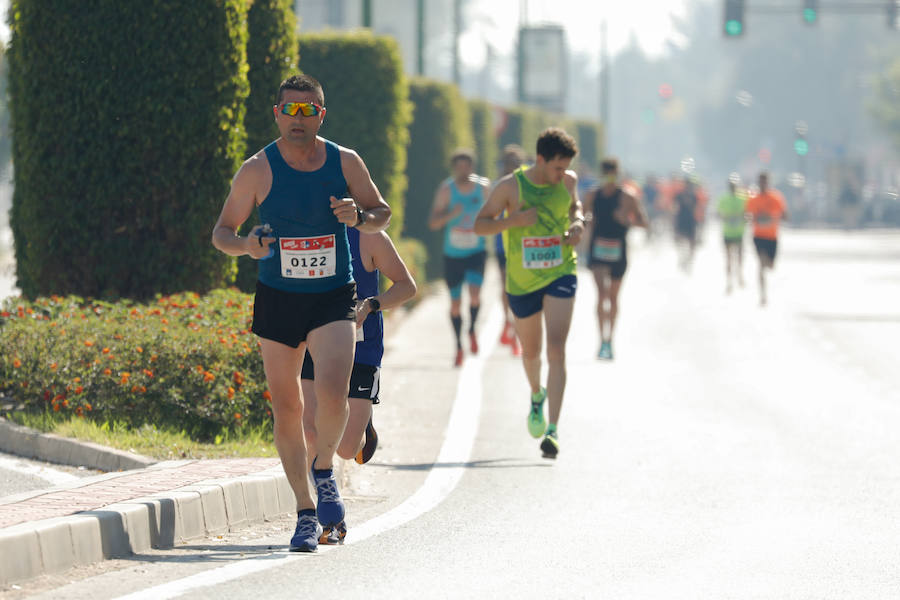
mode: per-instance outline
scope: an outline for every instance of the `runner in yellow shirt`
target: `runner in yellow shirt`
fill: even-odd
[[[576,141],[561,128],[548,128],[538,137],[536,165],[524,166],[499,180],[475,221],[475,232],[480,235],[492,235],[503,232],[507,253],[506,290],[523,351],[523,364],[531,390],[528,430],[533,437],[543,437],[540,447],[545,457],[556,458],[559,448],[557,427],[566,383],[565,347],[572,317],[577,280],[575,247],[584,233],[584,218],[577,190],[577,176],[569,167],[577,151]],[[546,388],[541,386],[541,350],[546,323],[548,375]],[[544,399],[549,400],[549,425],[544,416]]]
[[[717,206],[717,212],[722,221],[722,226],[726,256],[726,293],[731,294],[733,287],[733,279],[736,272],[740,287],[744,287],[742,260],[742,253],[743,239],[746,221],[745,213],[747,201],[746,195],[737,189],[736,183],[729,181],[728,191],[719,198]]]

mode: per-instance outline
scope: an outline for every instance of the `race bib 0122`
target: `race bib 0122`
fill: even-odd
[[[313,279],[334,276],[336,272],[336,258],[335,237],[333,233],[325,236],[294,238],[283,238],[279,239],[282,276],[286,278],[303,279]]]

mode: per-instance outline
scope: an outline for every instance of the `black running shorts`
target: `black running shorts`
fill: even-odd
[[[309,332],[329,323],[344,320],[355,321],[356,283],[351,283],[326,292],[316,293],[302,293],[287,292],[273,288],[257,281],[256,294],[254,299],[252,332],[260,337],[281,343],[296,348],[307,339]]]
[[[378,396],[380,389],[380,368],[359,363],[354,363],[351,375],[348,397],[371,400],[372,404],[379,404],[380,400]],[[309,353],[306,352],[301,370],[301,379],[314,381],[314,363]]]
[[[755,237],[753,239],[758,255],[767,255],[774,264],[777,251],[777,240]]]

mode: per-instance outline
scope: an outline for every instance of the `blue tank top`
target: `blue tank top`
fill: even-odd
[[[371,366],[380,367],[384,352],[383,337],[383,322],[382,311],[369,314],[363,323],[363,339],[357,342],[354,362]],[[354,228],[348,228],[348,236],[352,260],[353,275],[357,285],[357,298],[362,299],[378,295],[380,275],[379,270],[367,271],[361,262],[360,247],[360,232]]]
[[[305,172],[294,169],[285,162],[275,142],[270,143],[264,150],[272,172],[272,187],[266,198],[258,207],[260,223],[271,225],[276,241],[271,245],[275,250],[274,255],[268,259],[259,261],[258,279],[264,284],[283,291],[299,293],[316,293],[329,291],[352,282],[350,253],[346,226],[338,221],[330,206],[330,197],[345,198],[349,189],[342,172],[339,147],[326,139],[326,160],[324,165],[316,171]]]
[[[449,221],[445,229],[444,244],[444,254],[449,257],[456,258],[462,258],[485,251],[485,243],[484,238],[473,233],[475,220],[484,202],[481,185],[475,184],[473,191],[465,195],[460,193],[454,181],[450,179],[448,180],[451,196],[448,211],[453,211],[459,204],[463,209],[461,214]]]

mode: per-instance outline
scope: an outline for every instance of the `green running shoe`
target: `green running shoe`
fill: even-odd
[[[543,458],[556,459],[559,452],[559,443],[556,430],[554,430],[546,435],[540,445],[542,451]]]
[[[528,429],[531,436],[535,438],[539,438],[545,433],[547,424],[544,415],[543,407],[546,396],[546,389],[542,387],[539,392],[531,395],[531,408],[528,417]]]

